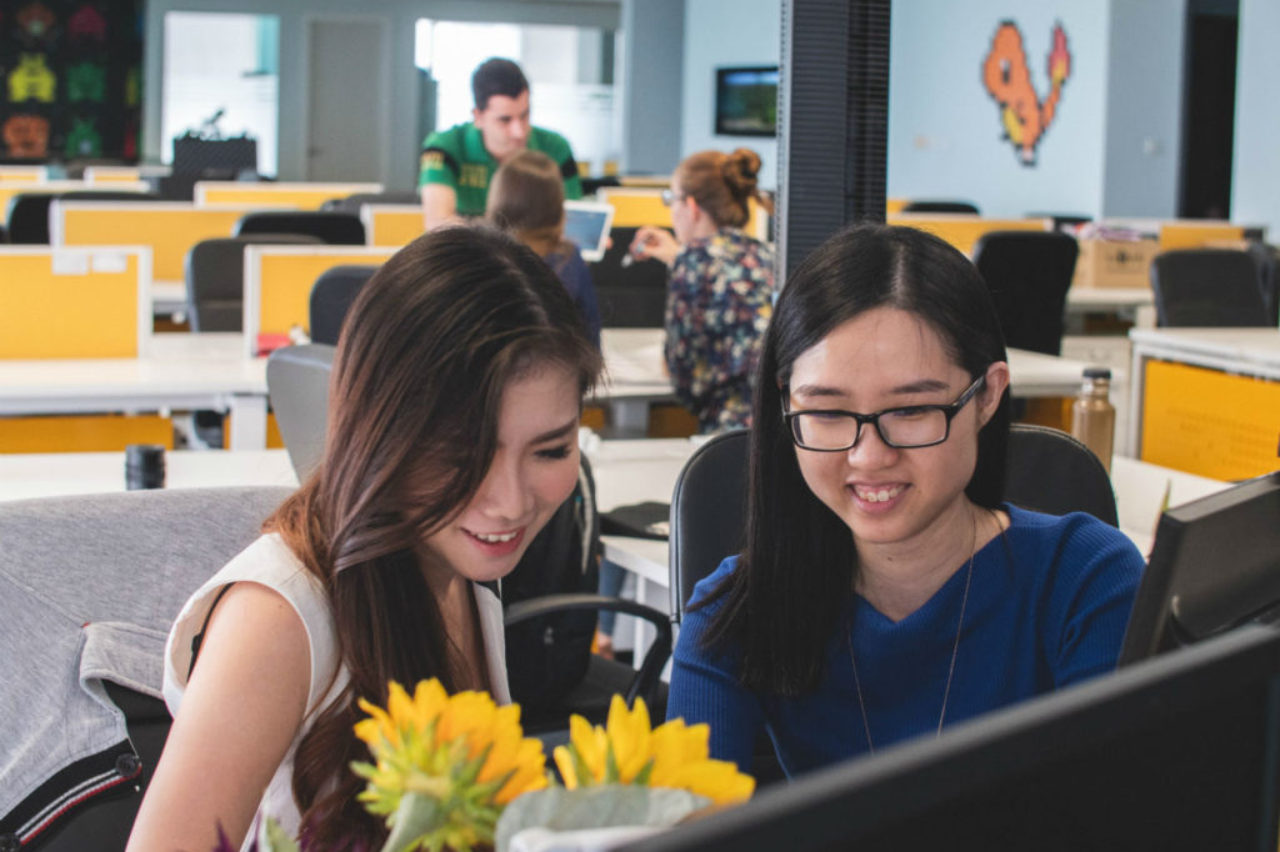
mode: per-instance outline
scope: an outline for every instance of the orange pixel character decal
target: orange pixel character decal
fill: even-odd
[[[983,82],[987,91],[999,106],[1004,135],[1013,145],[1021,163],[1026,166],[1034,166],[1036,162],[1036,147],[1054,118],[1063,87],[1070,73],[1071,58],[1067,45],[1066,33],[1060,23],[1055,24],[1052,33],[1052,47],[1048,55],[1049,93],[1042,103],[1032,83],[1021,33],[1013,21],[1003,21],[997,29],[983,67]]]

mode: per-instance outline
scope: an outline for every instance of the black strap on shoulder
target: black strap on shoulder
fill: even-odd
[[[461,170],[458,160],[451,154],[442,148],[431,146],[424,149],[422,153],[423,158],[439,156],[442,165],[454,175],[455,179],[460,178]]]
[[[578,166],[571,152],[566,159],[560,165],[561,177],[567,180],[580,175]]]
[[[235,583],[230,583],[223,586],[216,595],[200,629],[193,638],[191,644],[191,658],[187,676],[189,682],[203,639],[209,625],[213,613],[222,598]]]

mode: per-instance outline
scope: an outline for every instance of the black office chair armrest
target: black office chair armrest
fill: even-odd
[[[583,593],[547,595],[511,604],[505,609],[504,624],[509,626],[529,619],[558,612],[588,610],[608,610],[633,616],[649,622],[655,627],[657,635],[624,696],[629,706],[633,704],[636,697],[643,694],[652,705],[656,686],[662,669],[671,653],[673,645],[673,634],[670,617],[655,608],[627,599]]]

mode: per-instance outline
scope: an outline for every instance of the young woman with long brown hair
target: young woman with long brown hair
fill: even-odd
[[[367,283],[350,312],[334,363],[325,458],[316,473],[266,521],[265,534],[193,594],[174,624],[166,651],[165,694],[176,719],[131,836],[129,851],[213,848],[219,825],[234,842],[241,842],[266,815],[323,849],[379,849],[386,829],[354,800],[361,785],[348,764],[368,756],[352,732],[360,698],[383,704],[389,679],[409,684],[434,676],[449,690],[488,689],[500,703],[507,700],[501,603],[484,584],[512,571],[528,544],[575,487],[580,469],[576,439],[582,396],[597,378],[601,364],[564,289],[535,254],[494,232],[459,228],[430,232],[400,251]],[[196,663],[190,640],[204,630]]]
[[[538,151],[526,150],[513,155],[500,166],[493,176],[487,198],[486,219],[533,250],[551,267],[567,290],[582,316],[592,341],[600,347],[601,320],[594,283],[589,269],[576,246],[565,238],[564,185],[560,167],[547,155]]]

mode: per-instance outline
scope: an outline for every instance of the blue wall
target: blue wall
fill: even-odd
[[[958,198],[975,202],[984,215],[1018,217],[1032,211],[1060,211],[1098,215],[1102,212],[1108,48],[1109,0],[1074,0],[1050,5],[1038,0],[966,0],[916,0],[895,4],[892,9],[888,189],[890,197]],[[1055,21],[1064,24],[1072,67],[1053,121],[1039,142],[1036,166],[1022,166],[1011,144],[1003,139],[1000,111],[982,84],[982,66],[999,23],[1012,19],[1021,31],[1034,88],[1042,100],[1048,92],[1047,56]]]
[[[775,65],[779,62],[781,9],[779,0],[686,0],[683,88],[683,112],[682,157],[703,149],[731,150],[737,147],[747,147],[756,151],[763,160],[759,179],[761,188],[774,189],[777,185],[777,144],[773,138],[724,136],[714,134],[714,110],[715,68],[725,66]]]
[[[1280,53],[1277,49],[1277,40],[1280,36],[1280,4],[1273,0],[1241,0],[1234,142],[1231,218],[1234,222],[1267,225],[1269,242],[1280,242],[1280,107],[1277,103],[1276,84],[1280,79]]]

